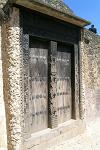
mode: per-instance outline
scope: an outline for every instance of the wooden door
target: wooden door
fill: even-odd
[[[57,94],[58,110],[58,120],[59,124],[71,119],[72,111],[72,100],[71,93],[72,95],[71,90],[71,53],[69,49],[66,45],[58,44],[57,53]]]
[[[32,114],[31,131],[32,133],[35,132],[45,129],[48,127],[48,44],[44,41],[32,39],[30,39],[30,74],[31,96],[31,116]]]

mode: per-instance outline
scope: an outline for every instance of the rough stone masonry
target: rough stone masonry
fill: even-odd
[[[10,19],[4,24],[0,28],[0,148],[3,149],[7,149],[7,143],[8,145],[8,150],[22,150],[23,148],[23,128],[24,124],[23,119],[23,109],[24,97],[23,93],[24,93],[23,85],[24,81],[23,74],[23,53],[21,40],[22,36],[22,31],[19,24],[20,24],[19,19],[19,9],[18,9],[14,7],[11,14],[10,15]],[[80,75],[80,115],[82,120],[85,120],[85,123],[88,124],[100,117],[100,36],[97,35],[85,29],[82,29],[81,36],[80,47],[79,51],[80,55],[79,61]],[[58,6],[58,8],[62,8],[57,4],[56,2],[56,6]],[[3,64],[3,70],[2,67],[2,62]],[[4,91],[3,93],[3,89],[4,87]],[[46,3],[48,2],[47,0]]]
[[[20,42],[20,38],[21,30],[19,26],[19,10],[15,8],[13,8],[13,12],[10,17],[10,20],[2,26],[2,40],[3,40],[2,44],[3,54],[2,52],[3,64],[3,68],[4,90],[4,96],[6,111],[7,129],[7,136],[8,148],[9,150],[20,149],[20,148],[22,137],[21,138],[22,129],[21,125],[23,121],[22,114],[23,113],[22,110],[23,108],[21,104],[23,103],[23,89],[20,87],[23,85],[22,78],[22,71],[23,63],[22,58],[23,58],[21,46]]]
[[[100,116],[100,36],[93,33],[85,29],[83,29],[81,34],[82,38],[80,48],[80,64],[81,82],[81,99],[83,111],[82,114],[83,118],[85,118],[87,123],[88,123],[94,120]]]

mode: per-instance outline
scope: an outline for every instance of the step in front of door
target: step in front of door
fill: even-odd
[[[46,149],[53,147],[51,146],[57,145],[65,141],[83,133],[84,133],[85,129],[85,124],[82,120],[78,119],[80,120],[70,120],[66,122],[59,125],[60,126],[54,129],[48,129],[32,134],[30,138],[25,140],[24,145],[24,150],[48,150]]]

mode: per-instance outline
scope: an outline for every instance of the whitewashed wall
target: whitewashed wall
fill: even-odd
[[[0,29],[0,150],[6,150],[7,145],[6,134],[6,126],[5,111],[5,106],[4,108],[5,104],[4,106],[3,92],[3,80],[2,67],[2,63],[1,48],[1,26]]]

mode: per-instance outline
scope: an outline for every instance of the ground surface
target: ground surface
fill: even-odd
[[[96,121],[96,122],[91,124],[91,126],[89,126],[88,130],[83,134],[73,138],[69,140],[65,141],[62,143],[56,146],[52,146],[54,147],[47,149],[50,150],[100,150],[100,120]]]
[[[93,123],[88,127],[87,131],[83,134],[68,140],[61,143],[57,145],[52,147],[53,148],[49,148],[46,150],[100,150],[100,120],[97,120],[97,121]],[[6,150],[4,149],[0,149],[1,150]]]

